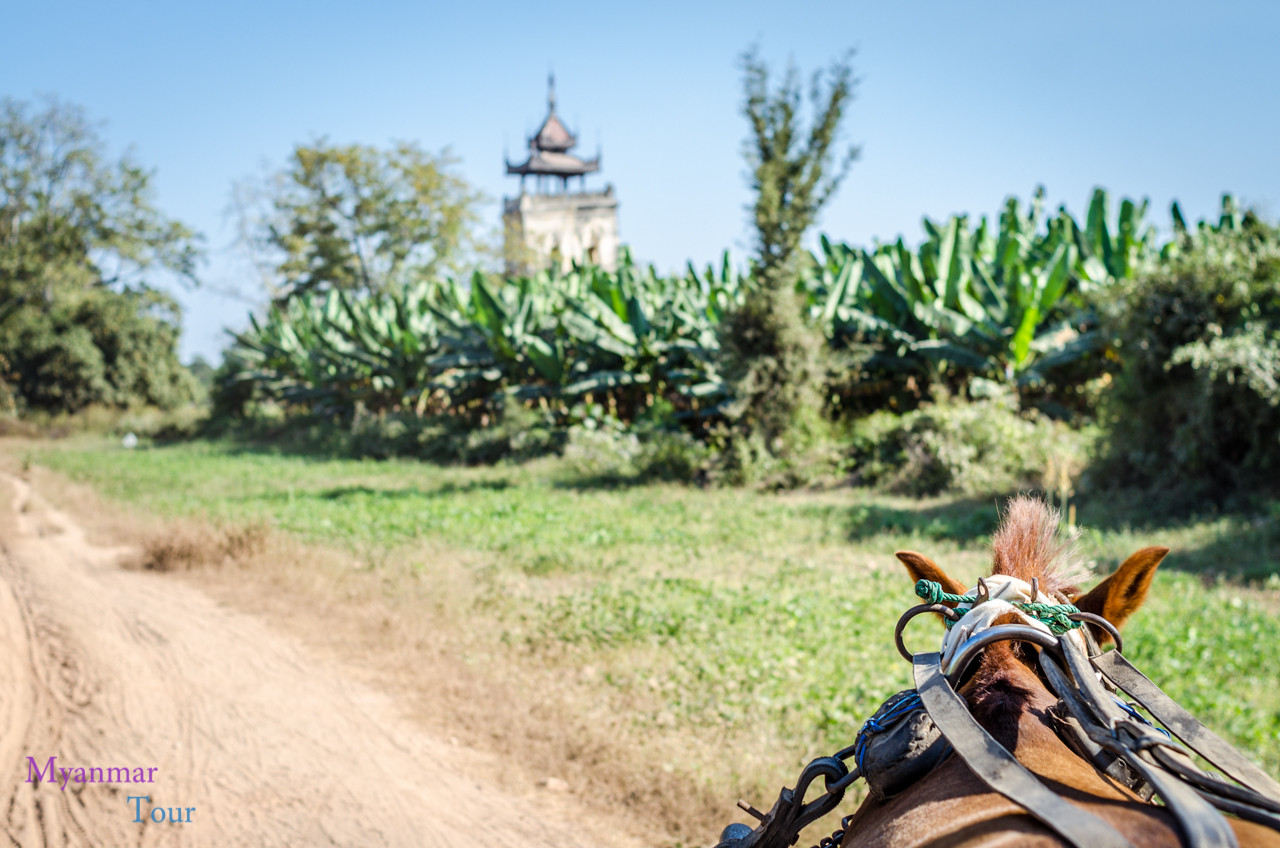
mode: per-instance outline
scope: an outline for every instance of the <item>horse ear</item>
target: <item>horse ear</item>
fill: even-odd
[[[951,594],[962,594],[967,590],[964,586],[944,572],[940,567],[927,557],[919,553],[911,551],[899,551],[894,554],[905,566],[914,583],[922,579],[927,580],[941,584],[944,591]],[[948,606],[955,606],[952,602]]]
[[[1111,575],[1086,594],[1074,601],[1074,605],[1082,611],[1100,615],[1118,628],[1144,603],[1157,567],[1170,550],[1166,547],[1153,546],[1141,549],[1133,554]],[[1110,641],[1110,637],[1094,628],[1103,642]]]

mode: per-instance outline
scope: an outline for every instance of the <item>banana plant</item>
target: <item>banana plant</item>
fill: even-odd
[[[1109,196],[1105,190],[1097,188],[1092,195],[1087,213],[1086,226],[1076,242],[1090,271],[1085,283],[1090,281],[1104,283],[1110,280],[1128,279],[1153,267],[1160,257],[1155,226],[1147,225],[1144,219],[1149,205],[1145,198],[1139,204],[1128,198],[1122,199],[1114,229],[1109,228]]]
[[[1203,243],[1213,235],[1225,232],[1238,232],[1244,229],[1247,214],[1231,193],[1224,193],[1221,199],[1221,209],[1219,219],[1216,224],[1206,220],[1199,221],[1194,229],[1188,226],[1177,201],[1172,204],[1171,211],[1173,222],[1174,238],[1164,245],[1161,251],[1161,258],[1167,260],[1181,252],[1190,244]]]
[[[1089,227],[1083,231],[1064,208],[1045,220],[1043,213],[1043,189],[1037,190],[1025,213],[1016,197],[1009,199],[994,228],[985,216],[972,228],[966,216],[953,216],[941,225],[925,218],[926,241],[914,251],[901,240],[869,251],[821,239],[822,254],[802,283],[812,316],[837,347],[858,338],[881,348],[869,367],[935,376],[950,369],[1019,386],[1041,382],[1048,371],[1080,360],[1103,346],[1093,317],[1079,295],[1150,266],[1156,256],[1154,230],[1142,224],[1146,205],[1124,200],[1114,232],[1108,226],[1108,196],[1100,189],[1094,192],[1089,211]]]

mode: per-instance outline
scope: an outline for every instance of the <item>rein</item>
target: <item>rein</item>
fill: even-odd
[[[1070,748],[1108,778],[1129,788],[1145,803],[1155,795],[1174,816],[1186,844],[1192,848],[1239,848],[1235,835],[1222,812],[1280,831],[1280,785],[1173,701],[1123,656],[1123,642],[1112,623],[1067,604],[1041,604],[1035,580],[1030,587],[1031,602],[1012,602],[1012,606],[1036,622],[988,626],[954,647],[946,670],[941,652],[912,654],[901,637],[910,620],[926,612],[942,614],[949,629],[991,598],[985,581],[965,595],[946,594],[939,584],[921,579],[915,591],[926,602],[903,613],[894,632],[898,651],[912,664],[916,688],[891,697],[862,727],[854,744],[829,757],[816,758],[801,773],[794,790],[784,787],[772,809],[764,814],[740,800],[738,805],[761,822],[755,829],[736,823],[726,827],[716,848],[790,848],[804,827],[834,810],[855,780],[865,779],[875,794],[892,797],[953,752],[992,790],[1010,799],[1075,848],[1133,848],[1131,842],[1105,821],[1064,800],[1024,766],[974,719],[958,689],[974,659],[996,641],[1016,641],[1036,646],[1040,671],[1060,703],[1052,710],[1060,737]],[[839,828],[813,848],[855,845],[848,831],[853,816],[845,816]],[[905,755],[921,760],[905,785],[890,765]],[[1116,650],[1102,653],[1084,622],[1105,630],[1115,640]],[[1156,727],[1117,695],[1126,692],[1166,729]],[[1237,782],[1197,768],[1189,752],[1196,753]],[[806,790],[821,776],[826,792],[805,805]],[[910,725],[909,745],[897,737]],[[967,610],[952,609],[943,602],[969,606]]]

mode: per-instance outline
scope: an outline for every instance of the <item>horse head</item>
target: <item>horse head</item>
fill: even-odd
[[[1000,585],[1002,594],[1015,601],[1073,605],[1082,612],[1098,615],[1119,630],[1145,601],[1157,568],[1169,551],[1168,547],[1145,547],[1132,555],[1114,573],[1083,595],[1078,584],[1089,575],[1080,562],[1074,538],[1059,533],[1059,514],[1038,499],[1022,496],[1012,500],[992,541],[991,583]],[[969,670],[960,689],[979,721],[1007,748],[1016,743],[1023,712],[1045,708],[1058,702],[1038,669],[1034,647],[1025,643],[1012,641],[991,644]],[[987,587],[987,580],[969,590],[928,557],[914,551],[900,551],[896,554],[915,583],[923,580],[939,584],[947,594],[979,596]],[[983,623],[987,626],[1037,622],[1005,603],[1002,612]],[[1098,646],[1113,641],[1107,629],[1086,624]],[[958,645],[968,633],[962,630],[948,635],[948,645]],[[943,600],[945,606],[967,608],[962,602]]]
[[[1040,641],[992,641],[969,663],[959,650],[984,628],[997,629],[1013,624],[1045,631],[1048,641],[1072,639],[1083,655],[1095,655],[1145,602],[1157,568],[1170,549],[1152,546],[1136,551],[1111,575],[1085,594],[1078,584],[1088,576],[1078,557],[1074,538],[1059,532],[1060,515],[1034,497],[1013,498],[993,539],[991,575],[968,590],[926,555],[908,550],[896,553],[913,581],[952,608],[939,662],[976,722],[1036,778],[1069,804],[1067,815],[1093,816],[1114,831],[1117,840],[1137,846],[1173,846],[1210,843],[1189,836],[1187,820],[1149,802],[1151,791],[1142,794],[1112,771],[1106,773],[1067,737],[1064,705],[1047,676]],[[954,754],[899,797],[869,797],[849,822],[859,845],[967,844],[1069,845],[1058,832],[976,778],[979,768]],[[1243,846],[1280,845],[1280,833],[1234,818],[1217,838]],[[1073,633],[1064,611],[1075,608],[1074,621],[1096,617]]]

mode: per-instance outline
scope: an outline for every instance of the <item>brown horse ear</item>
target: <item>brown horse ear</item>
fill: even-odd
[[[911,551],[899,551],[894,554],[905,566],[914,583],[922,579],[939,583],[945,592],[952,594],[962,594],[967,590],[964,586],[948,575],[929,558],[919,553]],[[945,602],[949,606],[955,607],[955,603]]]
[[[1166,547],[1153,546],[1141,549],[1133,554],[1111,575],[1086,594],[1074,601],[1074,605],[1082,611],[1100,615],[1118,628],[1144,603],[1157,567],[1170,550]],[[1093,627],[1104,643],[1110,641],[1110,637]]]

